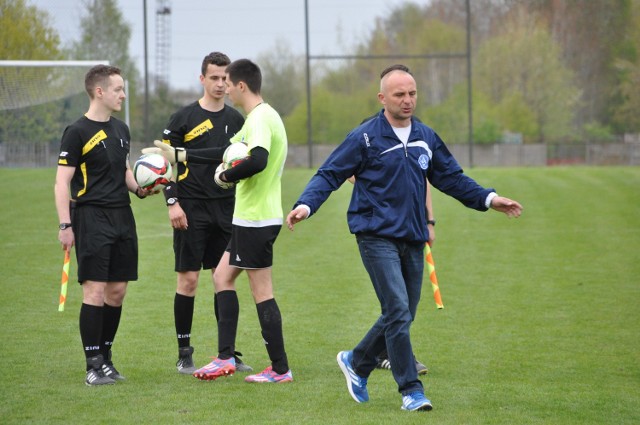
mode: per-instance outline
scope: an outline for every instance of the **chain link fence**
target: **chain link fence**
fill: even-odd
[[[640,165],[640,141],[629,137],[628,141],[616,143],[546,144],[488,144],[474,145],[471,150],[468,144],[449,144],[449,149],[463,167],[468,167],[472,162],[474,167],[505,167],[571,165],[613,165],[636,166]],[[0,167],[56,167],[59,150],[58,144],[14,142],[2,142],[0,146]],[[287,167],[309,167],[309,147],[305,145],[290,145]],[[318,168],[336,145],[317,144],[312,147],[313,168]],[[132,143],[131,159],[140,156],[140,150],[147,146],[140,143]]]

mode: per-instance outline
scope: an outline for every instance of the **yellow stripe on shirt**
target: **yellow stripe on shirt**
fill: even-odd
[[[86,154],[94,148],[97,144],[106,139],[107,139],[107,136],[104,130],[101,130],[93,136],[83,147],[82,151],[82,155]]]
[[[83,179],[83,187],[80,191],[79,189],[77,196],[78,198],[86,193],[87,187],[87,180],[86,163],[82,163],[80,167],[82,173]]]
[[[194,139],[204,133],[212,129],[213,129],[213,125],[210,119],[206,119],[206,120],[197,126],[184,136],[184,143],[188,142]]]

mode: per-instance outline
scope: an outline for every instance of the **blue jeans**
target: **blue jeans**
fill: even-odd
[[[365,234],[361,234],[356,237],[364,267],[369,274],[381,307],[381,315],[359,344],[353,349],[353,366],[357,374],[367,378],[377,365],[376,357],[383,349],[387,349],[393,376],[398,385],[398,391],[404,395],[416,391],[423,391],[423,386],[417,374],[410,337],[410,327],[415,317],[421,292],[424,266],[424,243],[411,243]]]

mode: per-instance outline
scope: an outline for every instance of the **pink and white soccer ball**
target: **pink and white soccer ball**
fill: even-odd
[[[134,176],[139,186],[144,189],[151,189],[156,192],[161,190],[170,182],[172,174],[172,166],[161,154],[144,154],[136,162],[133,169]]]

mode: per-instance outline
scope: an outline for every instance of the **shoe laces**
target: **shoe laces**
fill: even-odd
[[[289,371],[286,372],[282,374],[280,374],[275,371],[274,371],[272,366],[268,366],[264,371],[260,373],[260,375],[274,377],[281,376],[285,376],[289,374]]]
[[[410,403],[426,401],[427,400],[425,396],[422,392],[417,391],[404,395],[403,399],[406,400],[406,404],[410,404]]]
[[[99,378],[106,377],[106,375],[105,371],[102,368],[98,369],[92,369],[88,372],[91,376],[92,374],[98,377]]]
[[[367,385],[368,379],[369,378],[365,378],[358,376],[357,377],[358,381],[358,385],[361,387],[365,387]]]
[[[268,367],[264,369],[261,373],[258,374],[258,376],[262,376],[266,378],[267,379],[276,381],[278,377],[287,377],[288,374],[289,376],[289,371],[285,372],[284,374],[280,374],[273,370],[272,366],[268,366]]]
[[[212,369],[221,369],[229,364],[235,367],[235,359],[232,357],[228,359],[221,359],[217,357],[210,357],[212,358],[212,362],[211,363],[205,367]]]

